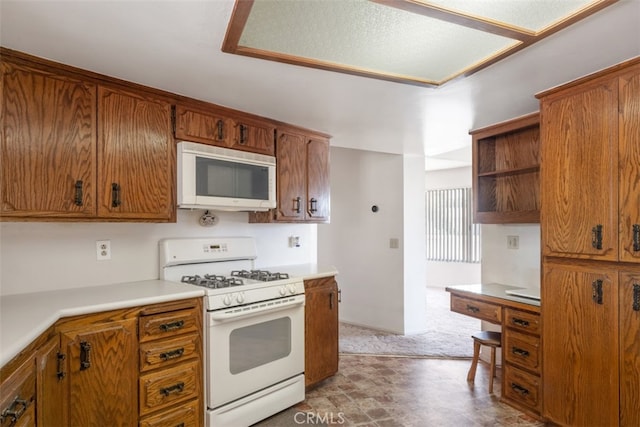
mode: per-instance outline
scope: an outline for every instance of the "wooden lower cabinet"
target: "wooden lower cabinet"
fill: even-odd
[[[61,330],[62,348],[66,355],[67,369],[67,402],[69,426],[107,425],[116,426],[128,426],[138,424],[137,387],[137,349],[136,318],[103,323],[89,324],[79,329]]]
[[[640,397],[640,343],[638,338],[640,331],[640,267],[628,264],[581,261],[565,261],[553,260],[544,263],[543,310],[544,347],[543,352],[544,378],[544,416],[558,425],[577,426],[619,426],[628,427],[640,425],[640,415],[637,404]]]
[[[59,427],[66,426],[169,426],[198,427],[203,425],[202,330],[202,298],[195,298],[164,303],[85,315],[61,319],[33,342],[0,370],[0,427],[29,426]]]
[[[338,286],[334,277],[305,280],[305,369],[305,385],[309,387],[313,386],[337,373],[338,369],[338,320]]]

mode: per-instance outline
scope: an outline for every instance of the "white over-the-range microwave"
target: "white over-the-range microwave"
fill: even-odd
[[[184,141],[177,143],[177,187],[178,207],[183,208],[237,211],[265,211],[276,207],[276,157]]]

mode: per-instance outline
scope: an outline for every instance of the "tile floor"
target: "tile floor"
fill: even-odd
[[[488,394],[488,365],[481,363],[478,367],[475,384],[467,384],[466,377],[471,360],[435,359],[377,356],[341,355],[339,373],[307,393],[307,399],[296,406],[296,410],[320,415],[306,424],[300,417],[296,417],[296,425],[317,424],[323,420],[325,425],[348,426],[406,427],[453,426],[457,427],[480,426],[543,426],[545,425],[499,401],[500,391],[500,369],[494,383],[494,395]]]

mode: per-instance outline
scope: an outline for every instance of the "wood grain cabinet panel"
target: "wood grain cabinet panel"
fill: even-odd
[[[35,356],[30,356],[23,363],[5,378],[4,375],[0,380],[0,412],[2,415],[0,422],[0,427],[29,426],[36,426],[36,375]]]
[[[451,294],[450,309],[455,312],[473,317],[493,323],[500,324],[502,320],[502,308],[500,305],[476,300]]]
[[[137,359],[137,350],[136,319],[125,319],[105,323],[89,324],[79,329],[61,329],[62,347],[66,353],[68,390],[66,401],[68,408],[69,425],[74,426],[105,425],[134,425],[138,424],[137,383],[138,372]]]
[[[179,334],[198,332],[200,327],[199,318],[197,314],[197,307],[181,310],[169,311],[152,315],[140,316],[139,324],[140,343],[161,338],[169,338],[174,337]]]
[[[305,280],[305,382],[307,387],[313,386],[337,373],[338,369],[338,329],[339,325],[338,310],[338,286],[334,277]]]
[[[195,357],[199,355],[201,346],[200,337],[198,334],[190,334],[170,339],[166,339],[158,341],[144,343],[140,345],[140,370],[143,372],[154,369],[172,365]]]
[[[167,411],[161,412],[156,415],[147,417],[141,420],[140,427],[174,427],[178,426],[183,427],[199,427],[203,426],[200,400],[195,400],[181,405],[176,409],[172,409]]]
[[[620,426],[640,426],[640,412],[637,407],[640,400],[640,269],[635,271],[621,271],[620,276],[620,310],[619,314],[620,344]]]
[[[2,163],[0,174],[1,215],[5,217],[60,217],[79,218],[96,216],[96,86],[90,83],[40,70],[13,64],[4,59],[0,64],[2,75],[1,87],[2,99],[2,133],[0,152]]]
[[[230,148],[235,149],[252,152],[265,155],[273,156],[275,152],[275,138],[276,130],[274,125],[267,121],[262,121],[246,117],[233,117],[233,126],[234,130]]]
[[[201,389],[200,384],[200,377],[201,373],[198,360],[188,363],[142,375],[140,378],[139,390],[140,396],[140,414],[143,416],[157,410],[165,408],[179,402],[186,401],[194,398]]]
[[[102,86],[98,89],[98,156],[100,160],[98,169],[99,195],[98,215],[105,218],[112,217],[123,219],[147,219],[171,221],[175,220],[175,163],[176,149],[172,133],[171,106],[169,102],[140,94]]]
[[[60,336],[57,334],[49,340],[43,346],[39,348],[36,356],[37,374],[37,424],[41,426],[62,426],[67,425],[67,407],[65,403],[66,378],[66,374],[62,368],[64,360],[60,350]]]
[[[530,373],[508,364],[504,366],[504,387],[503,396],[511,402],[515,402],[523,407],[528,408],[539,414],[541,410],[542,402],[541,396],[542,384],[539,376]]]

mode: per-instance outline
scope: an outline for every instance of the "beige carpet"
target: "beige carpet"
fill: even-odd
[[[471,358],[473,347],[470,335],[480,329],[480,321],[467,316],[451,312],[449,308],[449,293],[442,288],[427,288],[427,332],[413,335],[400,335],[343,323],[340,324],[340,331],[339,348],[341,353],[389,355],[420,357],[460,358]]]

